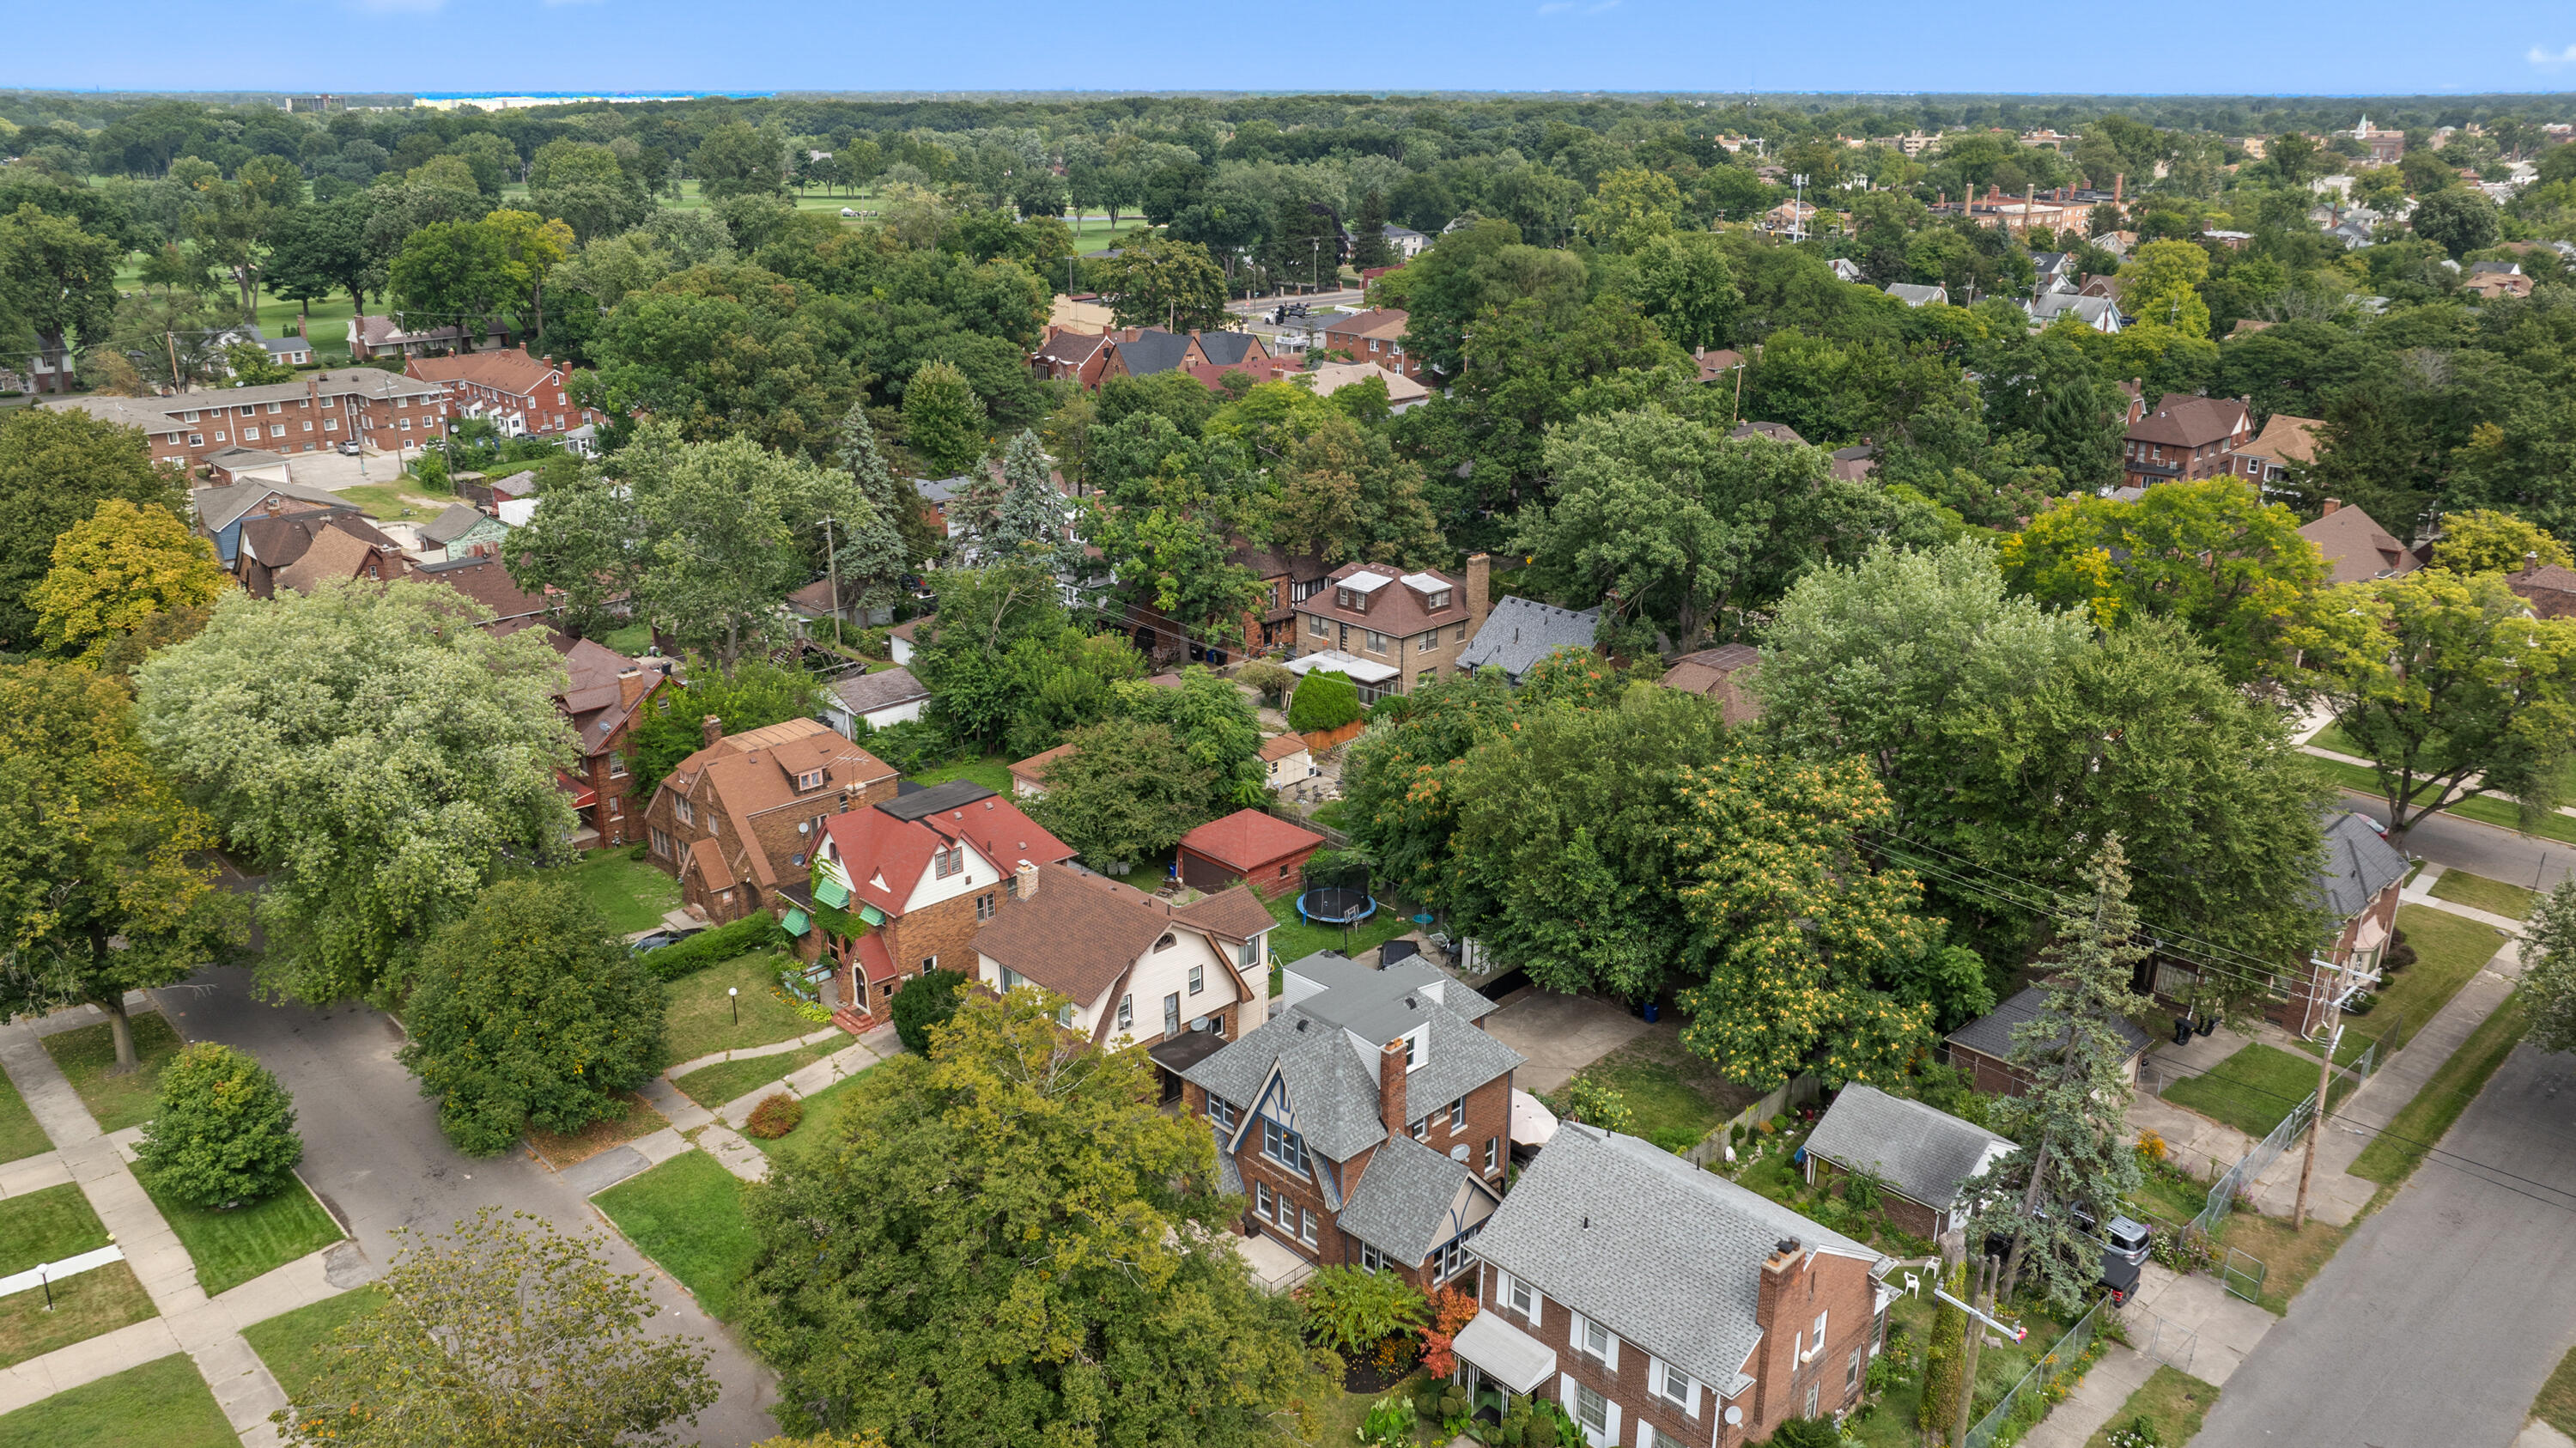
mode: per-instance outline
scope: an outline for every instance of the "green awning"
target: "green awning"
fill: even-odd
[[[835,908],[845,907],[848,899],[848,891],[838,881],[828,874],[818,872],[813,882],[813,896],[817,902]]]
[[[871,904],[862,903],[859,914],[864,921],[871,926],[884,925],[886,917],[878,908]]]
[[[786,932],[792,936],[800,937],[808,932],[810,928],[809,918],[801,908],[791,906],[786,913],[782,923]]]

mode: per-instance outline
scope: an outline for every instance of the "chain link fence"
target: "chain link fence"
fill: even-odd
[[[2270,1132],[2212,1184],[2203,1209],[2190,1225],[2201,1234],[2214,1233],[2232,1210],[2236,1197],[2250,1191],[2254,1183],[2312,1121],[2318,1102],[2313,1092],[2288,1113]]]
[[[1991,1448],[2009,1427],[2026,1427],[2045,1415],[2048,1407],[2044,1390],[2062,1374],[2071,1371],[2091,1344],[2107,1306],[2108,1298],[2100,1298],[1972,1428],[1965,1437],[1964,1448]]]

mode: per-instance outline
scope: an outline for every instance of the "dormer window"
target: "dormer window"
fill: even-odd
[[[1167,933],[1156,942],[1152,948],[1153,952],[1160,952],[1174,947],[1177,943],[1176,936]]]
[[[1346,588],[1336,590],[1336,604],[1343,608],[1365,613],[1367,606],[1367,596]]]
[[[964,850],[962,846],[935,851],[934,857],[936,878],[946,878],[960,873],[964,867]]]
[[[1426,603],[1427,609],[1434,612],[1447,608],[1452,594],[1447,589],[1429,594]]]
[[[818,769],[798,773],[795,786],[801,791],[810,790],[821,787],[824,777],[823,770]]]

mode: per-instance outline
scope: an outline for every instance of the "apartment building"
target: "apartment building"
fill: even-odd
[[[441,386],[371,368],[347,368],[313,374],[285,383],[142,398],[93,396],[48,400],[44,406],[81,409],[104,420],[143,431],[152,460],[196,470],[212,455],[233,448],[250,448],[277,454],[317,453],[350,441],[377,452],[409,453],[444,435],[446,397]]]
[[[522,347],[502,350],[436,357],[415,356],[406,361],[405,376],[444,387],[452,419],[487,418],[506,436],[553,436],[605,421],[605,414],[579,405],[568,396],[568,368],[551,358],[533,357]]]

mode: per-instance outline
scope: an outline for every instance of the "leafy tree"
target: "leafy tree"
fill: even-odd
[[[1121,326],[1155,326],[1178,332],[1221,328],[1227,323],[1225,275],[1204,246],[1196,242],[1146,237],[1123,245],[1116,256],[1094,259],[1087,267],[1088,282],[1112,303],[1115,322]]]
[[[902,410],[906,445],[931,468],[946,477],[961,474],[977,464],[986,450],[989,425],[985,410],[962,371],[947,362],[932,362],[916,372],[906,388]]]
[[[2548,531],[2514,516],[2487,508],[2443,514],[2440,535],[2435,544],[2435,565],[2459,575],[2520,572],[2535,566],[2576,567],[2576,555]]]
[[[2145,243],[2121,269],[2122,291],[2120,304],[2123,315],[2170,329],[2186,338],[2206,338],[2209,331],[2209,308],[2198,289],[2209,277],[2208,251],[2190,241],[2166,240]]]
[[[1587,1076],[1579,1075],[1567,1084],[1566,1119],[1577,1121],[1611,1132],[1632,1134],[1634,1130],[1634,1114],[1623,1093],[1616,1088]]]
[[[264,984],[310,1002],[390,997],[403,985],[423,937],[461,912],[504,861],[540,859],[559,849],[574,820],[553,776],[579,756],[556,702],[564,669],[537,630],[497,638],[477,626],[484,612],[448,589],[411,581],[338,585],[264,601],[228,592],[204,631],[155,655],[137,671],[141,737],[221,825],[227,843],[269,870],[259,909],[270,943],[261,965]]]
[[[1384,433],[1364,429],[1345,416],[1327,413],[1308,420],[1299,435],[1284,440],[1280,488],[1269,506],[1267,524],[1272,542],[1295,552],[1317,556],[1330,566],[1359,559],[1427,568],[1447,555],[1419,464],[1398,455]]]
[[[1427,1320],[1427,1306],[1421,1294],[1394,1273],[1372,1273],[1351,1266],[1329,1265],[1320,1268],[1295,1288],[1292,1295],[1303,1310],[1306,1330],[1311,1339],[1349,1359],[1364,1357],[1388,1336],[1421,1330]]]
[[[700,179],[702,195],[711,203],[735,197],[784,194],[786,180],[784,144],[741,121],[728,121],[709,129],[690,159],[691,171]]]
[[[1254,807],[1267,800],[1266,771],[1258,755],[1264,738],[1255,708],[1234,681],[1194,663],[1182,668],[1178,689],[1144,686],[1142,714],[1170,726],[1181,755],[1206,774],[1210,782],[1209,813],[1228,807]]]
[[[153,503],[140,507],[122,497],[102,499],[90,517],[65,531],[53,544],[53,568],[27,597],[37,611],[36,637],[50,650],[98,667],[113,645],[167,612],[208,607],[231,585],[209,541],[192,533],[168,508]]]
[[[294,370],[276,361],[267,350],[257,342],[241,341],[230,345],[223,350],[225,364],[231,375],[231,385],[238,387],[269,385],[292,380]]]
[[[38,355],[60,374],[68,368],[72,336],[86,343],[104,332],[118,300],[114,276],[127,248],[116,238],[87,231],[77,219],[40,210],[33,202],[21,202],[12,214],[0,215],[0,317],[11,317],[35,332]]]
[[[1682,348],[1718,347],[1730,336],[1740,301],[1721,239],[1705,231],[1656,236],[1635,250],[1633,274],[1621,284],[1663,336]]]
[[[2537,1051],[2554,1052],[2576,1049],[2576,880],[2563,880],[2538,902],[2525,931],[2523,953],[2525,968],[2520,989],[2531,1021],[2527,1040]]]
[[[788,1158],[746,1197],[758,1254],[742,1291],[746,1332],[782,1376],[781,1413],[798,1430],[814,1418],[911,1444],[951,1435],[955,1424],[972,1421],[977,1442],[999,1445],[1189,1442],[1211,1448],[1299,1441],[1301,1404],[1329,1388],[1318,1370],[1330,1360],[1303,1347],[1295,1304],[1259,1290],[1220,1229],[1242,1206],[1214,1193],[1213,1143],[1203,1128],[1156,1111],[1149,1067],[1139,1052],[1103,1053],[1054,1024],[1060,999],[1024,989],[1004,998],[969,994],[926,1058],[905,1055],[863,1075],[827,1129],[828,1148]]]
[[[1634,252],[1656,238],[1673,232],[1682,205],[1678,188],[1669,175],[1636,167],[1622,167],[1603,176],[1595,193],[1576,221],[1576,229],[1594,245],[1622,252]]]
[[[2544,817],[2559,801],[2566,762],[2576,746],[2576,619],[2536,619],[2498,573],[2462,577],[2437,567],[2406,576],[2346,585],[2318,593],[2305,625],[2289,637],[2309,665],[2303,681],[2320,694],[2339,726],[2374,763],[2395,839],[2431,813],[2485,793],[2514,796],[2528,822]]]
[[[1289,728],[1302,732],[1331,731],[1359,719],[1364,712],[1356,687],[1346,675],[1327,670],[1316,670],[1308,672],[1294,687],[1287,711]]]
[[[1363,197],[1352,225],[1353,239],[1352,267],[1364,271],[1397,264],[1398,259],[1384,233],[1388,221],[1384,193],[1373,188]]]
[[[704,744],[703,720],[717,717],[725,735],[737,735],[794,719],[816,716],[822,709],[821,691],[813,676],[798,668],[756,656],[741,659],[729,673],[702,666],[691,667],[680,688],[659,690],[630,730],[634,797],[649,801],[663,778]]]
[[[500,308],[514,316],[523,334],[540,336],[544,331],[544,289],[547,276],[573,251],[574,234],[563,221],[547,219],[529,211],[503,208],[492,211],[477,226],[496,241],[502,258],[503,287],[498,298]]]
[[[461,327],[460,348],[467,351],[511,291],[513,280],[507,246],[499,233],[473,221],[432,222],[407,236],[388,267],[388,285],[396,303],[420,328],[453,324]]]
[[[265,1198],[289,1182],[304,1147],[295,1130],[291,1096],[255,1058],[219,1043],[189,1044],[165,1066],[158,1083],[156,1111],[136,1147],[138,1173],[148,1186],[204,1209],[234,1207]]]
[[[906,1050],[925,1056],[931,1052],[931,1028],[945,1025],[954,1015],[968,979],[962,972],[934,968],[910,978],[896,993],[889,1011],[899,1039]]]
[[[2057,940],[2043,956],[2042,999],[2038,1016],[2013,1028],[2011,1062],[2027,1083],[2023,1092],[1996,1103],[1997,1127],[2021,1147],[1970,1186],[1972,1199],[1981,1199],[1971,1238],[2003,1232],[2011,1238],[2000,1289],[2008,1296],[2024,1267],[2034,1269],[2037,1292],[2056,1312],[2075,1313],[2089,1300],[2100,1270],[2100,1244],[2074,1223],[2072,1205],[2105,1214],[2138,1190],[2141,1172],[2126,1121],[2129,1100],[2127,1023],[2150,1004],[2130,988],[2135,969],[2148,952],[2137,913],[2128,902],[2128,872],[2119,837],[2113,833],[2098,847],[2086,869],[2092,884],[2090,900],[2070,901],[2057,918]]]
[[[177,514],[185,507],[178,470],[152,464],[142,433],[69,409],[21,408],[0,417],[0,648],[25,651],[39,640],[37,608],[29,596],[47,576],[57,539],[96,512],[101,503],[112,498]]]
[[[1049,747],[1013,732],[1027,720],[1049,714],[1055,726],[1070,727],[1103,717],[1110,682],[1143,675],[1142,659],[1116,635],[1083,635],[1067,618],[1053,577],[1024,564],[1006,563],[980,569],[946,571],[933,577],[941,608],[917,633],[912,670],[932,696],[932,717],[958,739],[988,750],[1010,741]],[[1077,706],[1066,712],[1052,708],[1046,695],[1056,692],[1057,703]]]
[[[564,220],[581,243],[622,232],[642,222],[652,209],[652,200],[609,147],[568,139],[555,140],[538,149],[531,161],[528,179],[530,199],[544,214]]]
[[[141,750],[128,693],[120,682],[76,666],[38,662],[0,667],[0,941],[0,1019],[34,1016],[83,1001],[98,1007],[110,1022],[118,1071],[131,1071],[138,1061],[124,1004],[126,992],[173,984],[246,938],[240,897],[216,888],[214,869],[202,860],[215,843],[214,822],[181,799]]]
[[[1101,552],[1097,565],[1113,577],[1115,593],[1129,605],[1158,611],[1193,641],[1224,642],[1241,637],[1245,616],[1258,606],[1264,590],[1250,570],[1234,561],[1225,500],[1217,497],[1203,477],[1194,477],[1172,466],[1174,455],[1155,476],[1087,500],[1084,537]]]
[[[2434,191],[2419,200],[2408,222],[2416,234],[2441,246],[2453,259],[2494,244],[2501,224],[2496,204],[2481,192],[2455,183]]]
[[[1170,726],[1115,717],[1074,731],[1066,739],[1072,750],[1048,765],[1046,793],[1029,804],[1029,815],[1093,865],[1149,859],[1173,847],[1183,835],[1212,816],[1216,772],[1184,754]]]
[[[566,1235],[537,1217],[485,1207],[440,1237],[403,1236],[400,1255],[375,1287],[381,1305],[346,1322],[317,1350],[320,1366],[275,1419],[285,1441],[300,1448],[519,1448],[538,1443],[566,1448],[668,1448],[686,1439],[672,1425],[691,1422],[720,1396],[700,1340],[650,1332],[644,1326],[657,1310],[634,1276],[613,1273],[591,1237]]]
[[[511,878],[486,887],[468,914],[443,926],[425,950],[404,1012],[409,1041],[398,1058],[421,1079],[423,1094],[438,1097],[441,1128],[460,1151],[479,1157],[504,1152],[530,1127],[566,1134],[629,1110],[622,1097],[666,1064],[663,1036],[664,988],[622,946],[598,911],[569,883]]]

